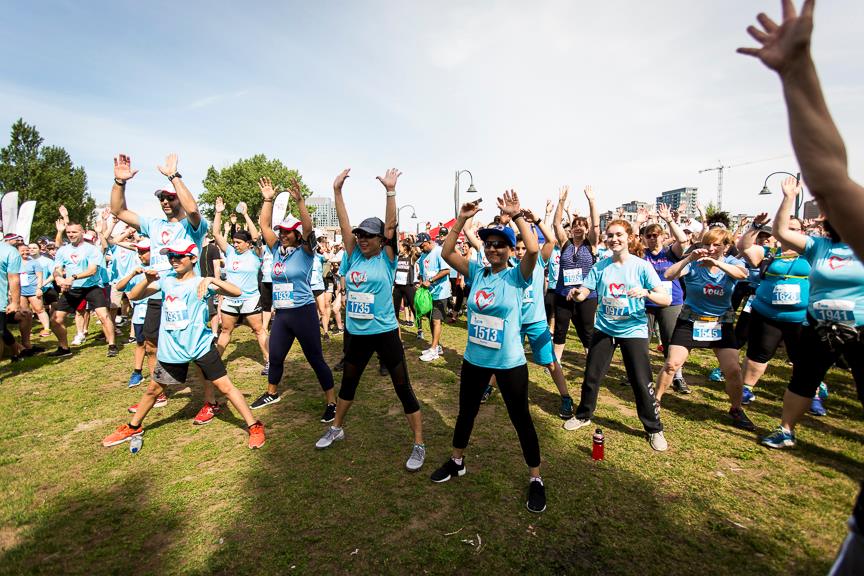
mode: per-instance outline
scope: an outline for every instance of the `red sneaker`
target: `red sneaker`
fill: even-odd
[[[205,402],[204,406],[199,411],[193,420],[193,424],[198,425],[204,425],[210,423],[215,416],[221,412],[222,408],[218,403],[212,404]]]
[[[163,393],[158,396],[155,403],[153,407],[158,408],[165,407],[168,402],[167,396]],[[127,411],[130,413],[136,413],[138,408],[138,402],[128,408]]]
[[[265,443],[266,437],[265,439],[264,425],[259,421],[258,421],[249,427],[249,448],[252,449],[261,448]]]
[[[105,437],[102,441],[102,445],[105,447],[109,447],[117,445],[130,440],[133,437],[142,435],[144,430],[143,426],[133,430],[128,424],[123,424],[112,433]]]

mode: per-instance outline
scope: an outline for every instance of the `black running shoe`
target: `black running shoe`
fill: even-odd
[[[755,431],[756,428],[754,424],[747,416],[743,410],[744,409],[729,409],[729,415],[732,420],[733,425],[737,428],[749,431]]]
[[[45,356],[52,357],[63,357],[72,355],[71,349],[67,348],[62,348],[58,347],[55,351],[48,354]]]
[[[344,358],[337,363],[337,364],[333,366],[332,370],[335,372],[342,372],[344,367]]]
[[[34,355],[45,351],[45,348],[40,346],[31,346],[33,347],[23,349],[20,353],[20,357],[30,357]]]
[[[481,404],[485,404],[487,402],[491,395],[494,391],[494,387],[490,386],[492,385],[487,385],[481,398]]]
[[[673,390],[678,393],[683,394],[690,394],[691,390],[687,384],[683,377],[679,378],[675,377],[677,378],[673,378],[672,385]]]
[[[563,396],[561,399],[561,405],[559,411],[559,416],[561,419],[568,420],[573,416],[573,402],[571,396]]]
[[[324,412],[320,420],[323,423],[329,423],[334,421],[335,419],[336,408],[336,404],[327,404]]]
[[[281,396],[278,394],[270,394],[265,392],[249,406],[253,410],[259,409],[279,402],[281,400]]]
[[[118,349],[116,345],[108,345],[107,357],[116,357],[118,354]]]
[[[540,513],[546,510],[546,502],[545,487],[540,480],[532,480],[529,482],[527,506],[528,510],[535,513]]]
[[[431,481],[438,483],[442,483],[449,480],[454,476],[463,476],[466,472],[466,468],[463,460],[463,464],[457,464],[450,457],[449,459],[431,475]]]

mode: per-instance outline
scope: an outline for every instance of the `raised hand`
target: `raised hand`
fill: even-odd
[[[216,213],[220,213],[224,211],[225,209],[225,204],[222,197],[220,196],[215,199],[214,208],[214,209]]]
[[[479,202],[470,202],[462,205],[460,210],[459,217],[466,221],[470,218],[477,214],[481,210]]]
[[[345,181],[350,175],[350,167],[342,171],[336,178],[333,185],[335,192],[341,192],[343,186]]]
[[[781,74],[791,65],[808,54],[812,35],[813,21],[814,0],[805,0],[802,5],[801,14],[797,14],[793,0],[782,0],[782,22],[780,26],[764,13],[757,14],[757,19],[762,29],[752,25],[747,28],[747,32],[757,41],[761,44],[761,48],[738,48],[739,53],[759,58],[765,65]]]
[[[151,283],[158,280],[160,276],[157,270],[151,269],[147,269],[143,271],[145,278],[148,283]]]
[[[64,221],[68,219],[69,217],[68,211],[66,207],[62,204],[58,206],[58,211],[61,216],[64,220]]]
[[[114,158],[114,177],[119,180],[126,181],[134,177],[139,171],[131,169],[131,157],[123,154],[120,154]]]
[[[107,222],[111,217],[111,213],[110,208],[106,207],[101,211],[100,216],[101,220]]]
[[[593,202],[595,199],[595,194],[591,185],[587,185],[584,189],[583,192],[586,198],[589,202]]]
[[[288,187],[288,191],[292,199],[297,203],[298,203],[303,201],[302,189],[299,182],[296,178],[292,178],[289,182]]]
[[[524,219],[529,223],[535,223],[538,221],[535,215],[530,209],[526,208],[522,211]]]
[[[230,216],[230,221],[232,224],[236,224],[237,222],[237,217],[236,213],[232,213]]]
[[[647,222],[649,218],[649,214],[647,209],[643,207],[637,208],[637,215],[636,220],[637,226],[641,226],[641,224]]]
[[[548,199],[547,198],[545,210],[545,214],[548,215],[552,213],[554,208],[552,200]]]
[[[567,198],[569,194],[569,187],[570,186],[566,185],[562,187],[561,187],[559,191],[559,203],[563,203],[567,201]]]
[[[514,219],[521,211],[521,209],[517,193],[513,190],[508,191],[505,191],[502,197],[497,198],[497,205],[502,215],[506,215]]]
[[[66,225],[64,219],[60,218],[55,221],[55,227],[58,232],[62,233],[66,230]]]
[[[383,177],[379,176],[375,178],[383,185],[388,192],[394,192],[396,187],[397,180],[402,173],[395,168],[390,168],[392,169],[387,170]]]
[[[243,215],[246,216],[248,211],[248,207],[246,203],[244,202],[239,202],[236,208],[237,212],[238,212]]]
[[[662,203],[658,205],[657,210],[659,217],[668,222],[672,219],[672,214],[669,205]]]
[[[276,194],[271,181],[270,177],[263,177],[259,179],[258,183],[262,196],[265,200],[269,200],[274,198]]]
[[[158,170],[167,177],[174,175],[177,171],[178,159],[177,154],[173,153],[167,156],[164,165],[157,166]]]
[[[797,197],[801,192],[802,188],[800,183],[797,178],[792,177],[788,177],[783,180],[781,186],[784,196],[788,199],[793,199]]]
[[[753,226],[760,228],[770,222],[771,218],[769,218],[767,212],[763,212],[756,215],[753,220]]]

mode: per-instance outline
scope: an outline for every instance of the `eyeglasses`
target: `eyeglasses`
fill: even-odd
[[[655,239],[659,237],[661,235],[656,233],[654,234],[644,234],[645,238],[650,239]]]
[[[488,248],[492,248],[499,249],[506,248],[510,246],[506,240],[488,240],[484,242],[484,247],[488,249]]]
[[[161,194],[158,198],[160,202],[166,200],[170,202],[176,199],[178,197],[175,195]]]
[[[368,233],[363,231],[357,231],[359,232],[355,232],[355,237],[359,239],[369,239],[374,238],[378,235]]]
[[[169,261],[174,260],[180,260],[191,255],[187,254],[167,253],[167,257]]]

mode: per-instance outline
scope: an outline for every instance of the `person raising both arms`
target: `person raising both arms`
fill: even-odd
[[[540,513],[546,509],[546,493],[540,473],[541,456],[538,439],[528,405],[528,370],[520,333],[522,325],[522,300],[524,292],[531,284],[535,271],[539,249],[537,238],[523,216],[518,197],[514,191],[507,191],[498,201],[499,210],[514,221],[525,243],[525,252],[517,267],[510,262],[517,239],[513,230],[506,226],[490,226],[479,231],[489,266],[484,266],[473,259],[466,258],[455,250],[456,241],[466,222],[480,210],[477,202],[464,204],[442,248],[445,260],[467,279],[471,287],[467,303],[468,340],[461,368],[459,396],[459,410],[453,434],[451,457],[431,475],[432,482],[441,483],[466,474],[464,456],[487,383],[494,376],[519,439],[525,461],[529,469],[527,507],[531,512]]]
[[[668,306],[673,298],[663,285],[652,264],[639,257],[643,247],[626,220],[613,220],[606,227],[606,248],[611,251],[611,257],[603,259],[594,266],[581,286],[573,288],[569,297],[576,300],[587,298],[592,291],[596,291],[599,303],[591,342],[589,347],[580,401],[573,418],[564,423],[564,429],[574,430],[590,425],[597,401],[600,385],[608,370],[616,347],[620,346],[627,376],[634,393],[638,414],[647,435],[650,446],[656,451],[665,451],[668,447],[659,416],[659,405],[655,399],[649,353],[648,321],[645,309],[647,300],[658,306]]]
[[[316,444],[316,448],[323,449],[345,438],[343,427],[345,417],[354,400],[357,387],[363,372],[373,354],[377,353],[381,362],[388,371],[414,437],[412,451],[404,466],[410,471],[418,471],[426,460],[420,407],[410,382],[392,299],[392,289],[397,268],[397,233],[396,184],[401,173],[394,168],[377,178],[386,190],[385,222],[375,217],[368,218],[352,229],[343,196],[342,189],[351,169],[342,170],[334,182],[335,205],[347,258],[346,278],[346,327],[350,337],[346,345],[343,371],[336,409],[335,420]]]
[[[288,190],[300,213],[300,220],[290,216],[276,225],[272,227],[273,204],[276,194],[270,179],[265,177],[258,180],[263,202],[259,220],[266,249],[272,253],[272,298],[274,313],[269,343],[270,359],[267,390],[252,405],[252,409],[259,409],[280,401],[278,390],[284,371],[285,360],[295,340],[298,340],[305,357],[314,371],[325,396],[325,408],[322,422],[330,422],[334,419],[336,406],[333,375],[323,356],[317,309],[310,283],[316,250],[316,240],[311,219],[298,181],[290,182]]]
[[[207,299],[216,293],[235,298],[242,294],[242,290],[233,284],[213,278],[202,278],[195,272],[199,250],[195,244],[187,240],[175,240],[162,249],[162,255],[168,258],[173,269],[169,272],[145,271],[145,280],[138,283],[129,293],[131,300],[142,300],[161,291],[163,295],[162,317],[156,367],[151,376],[151,382],[137,405],[137,409],[128,424],[123,424],[103,439],[102,446],[109,447],[120,444],[144,433],[142,422],[167,385],[185,385],[190,363],[194,363],[202,372],[205,379],[211,381],[229,400],[245,421],[249,435],[248,448],[261,448],[265,442],[264,425],[254,418],[242,394],[232,383],[216,348],[210,328]]]
[[[668,356],[659,374],[656,396],[659,403],[678,370],[687,359],[692,348],[712,348],[726,379],[725,387],[731,403],[729,415],[735,427],[752,431],[755,427],[742,408],[743,389],[737,342],[733,324],[735,316],[731,304],[732,293],[736,282],[747,278],[748,274],[742,261],[726,254],[732,242],[731,233],[723,228],[716,227],[708,230],[701,238],[702,247],[692,251],[684,258],[667,269],[665,273],[666,280],[683,279],[686,289],[686,296],[671,339]]]

